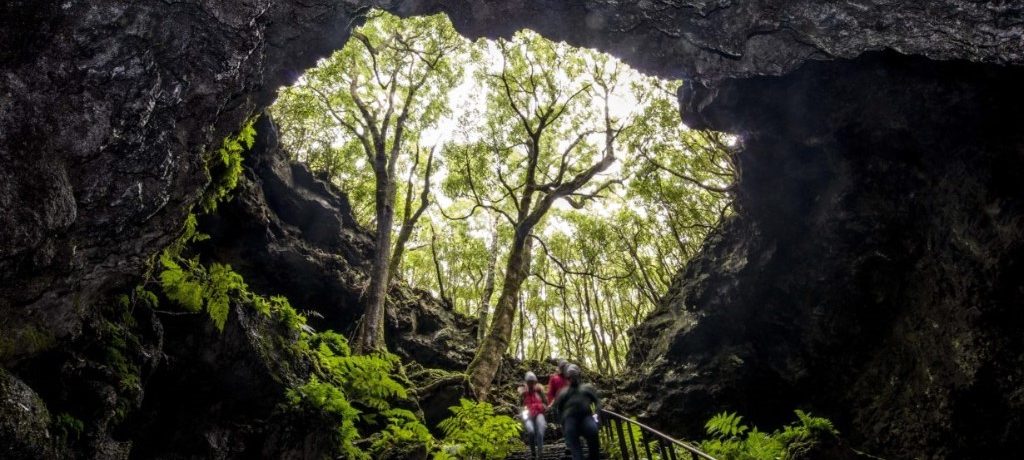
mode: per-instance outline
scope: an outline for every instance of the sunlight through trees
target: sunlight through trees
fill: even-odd
[[[367,326],[379,325],[386,287],[393,278],[435,293],[461,313],[477,318],[482,345],[468,372],[478,396],[486,395],[503,353],[530,359],[564,357],[610,375],[622,369],[631,329],[658,304],[676,274],[730,210],[730,189],[735,173],[729,150],[734,139],[720,133],[690,130],[680,123],[675,92],[680,83],[644,76],[611,56],[550,41],[526,30],[507,40],[469,42],[458,35],[444,15],[404,20],[375,12],[344,49],[323,61],[291,87],[283,89],[271,112],[279,125],[286,150],[350,194],[359,221],[375,231],[379,251],[366,295],[367,309],[357,346],[371,350],[381,345],[379,328],[367,334]]]

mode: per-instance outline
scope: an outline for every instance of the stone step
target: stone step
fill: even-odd
[[[539,459],[542,460],[570,460],[571,457],[564,443],[558,442],[559,443],[546,444]],[[524,446],[523,450],[514,453],[507,457],[507,460],[532,460],[531,453],[528,446]],[[606,459],[609,458],[603,452],[600,458]],[[584,455],[586,459],[586,448],[584,448]]]

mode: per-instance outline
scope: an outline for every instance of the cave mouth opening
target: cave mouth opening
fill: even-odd
[[[645,75],[606,53],[550,41],[527,29],[506,38],[469,40],[459,34],[444,13],[403,19],[374,9],[343,47],[280,90],[270,110],[284,151],[347,194],[359,225],[374,232],[381,221],[389,234],[375,233],[378,247],[389,247],[386,277],[432,293],[460,313],[476,319],[478,331],[492,327],[497,316],[508,322],[509,353],[520,359],[541,361],[563,356],[607,376],[624,370],[631,330],[655,309],[679,267],[686,264],[723,217],[731,213],[731,187],[736,174],[732,155],[737,139],[724,133],[689,129],[680,120],[676,95],[681,82]],[[504,286],[517,283],[513,311],[500,314]],[[515,253],[526,254],[523,279],[517,280],[508,259]]]

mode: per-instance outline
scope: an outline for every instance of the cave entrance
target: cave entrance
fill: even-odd
[[[607,54],[550,41],[526,29],[507,39],[470,41],[459,35],[444,14],[404,19],[375,10],[341,50],[322,60],[290,86],[281,89],[271,110],[285,152],[349,195],[357,222],[366,229],[387,228],[376,234],[377,247],[390,247],[377,261],[363,299],[375,302],[375,285],[387,285],[389,279],[433,294],[476,323],[480,340],[484,329],[500,327],[510,341],[508,352],[521,359],[542,360],[561,356],[608,375],[621,371],[627,357],[628,333],[656,307],[678,269],[692,257],[720,219],[730,212],[730,186],[735,178],[731,152],[736,139],[721,133],[688,129],[680,120],[676,92],[681,83],[647,76]]]

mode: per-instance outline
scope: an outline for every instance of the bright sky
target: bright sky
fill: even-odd
[[[463,82],[449,94],[452,111],[450,115],[442,119],[436,126],[421,133],[421,141],[425,146],[440,145],[454,140],[457,135],[462,135],[458,123],[458,118],[468,111],[482,112],[487,99],[479,96],[486,93],[485,84],[477,79],[474,71],[481,65],[487,65],[495,72],[499,71],[502,61],[501,54],[495,42],[488,42],[485,63],[471,63],[466,69]],[[613,118],[627,118],[642,109],[633,92],[628,89],[634,84],[649,78],[625,65],[619,84],[620,89],[609,98],[609,111]],[[573,229],[563,220],[553,216],[549,220],[544,233],[573,233]],[[611,215],[623,205],[620,200],[607,200],[592,211],[604,215]],[[622,166],[621,158],[600,175],[593,182],[599,182],[620,173]],[[441,206],[445,207],[451,204],[451,200],[442,194],[436,197]],[[564,210],[572,209],[563,199],[555,203],[555,209]],[[482,229],[473,235],[486,239],[486,232]],[[443,180],[444,171],[438,171],[438,181]],[[604,104],[594,95],[594,105]],[[600,135],[595,135],[594,141],[601,142]],[[619,61],[612,59],[608,64],[613,65]],[[572,84],[566,80],[567,85]]]
[[[449,142],[463,142],[474,139],[475,134],[464,129],[459,123],[459,119],[468,113],[485,113],[487,88],[485,82],[478,80],[476,75],[482,66],[489,68],[491,73],[499,73],[502,63],[502,56],[497,44],[493,42],[486,42],[486,47],[483,51],[483,59],[466,65],[462,83],[448,94],[450,114],[440,120],[437,125],[420,133],[419,143],[424,147],[440,147]],[[619,119],[629,119],[645,108],[636,98],[632,88],[636,85],[652,84],[649,78],[609,57],[608,66],[621,65],[616,91],[611,96],[609,102],[610,116]],[[629,203],[622,199],[611,199],[591,201],[584,212],[599,216],[610,217]],[[471,235],[485,242],[490,240],[490,229],[493,225],[493,216],[480,212],[468,220]],[[557,234],[574,235],[575,228],[556,213],[549,213],[541,230],[547,237]],[[433,171],[433,199],[439,207],[451,210],[454,201],[445,194],[440,186],[447,174],[443,165]],[[591,181],[594,185],[621,174],[625,152],[617,152],[618,160],[600,176]],[[578,87],[578,82],[571,81],[558,69],[553,69],[565,88]],[[600,151],[603,147],[603,134],[596,134],[588,141]],[[563,199],[555,202],[555,209],[563,211],[573,209]],[[335,142],[339,146],[347,140],[346,133],[339,128]],[[591,106],[598,111],[603,107],[604,103],[595,93]],[[424,217],[437,223],[442,217],[429,211]],[[554,347],[559,346],[554,337],[548,337]],[[602,194],[611,196],[621,191],[614,190]],[[637,207],[636,212],[646,214],[644,207]],[[560,147],[565,148],[571,140],[567,138]],[[402,177],[406,177],[408,170],[398,173]],[[365,165],[365,160],[360,157],[357,161]],[[668,85],[658,85],[668,89]],[[303,83],[304,76],[298,82]],[[593,60],[587,64],[594,64]]]
[[[477,79],[474,71],[481,65],[488,65],[495,71],[500,68],[502,58],[499,49],[492,41],[487,41],[486,59],[485,63],[471,63],[466,69],[463,82],[449,94],[452,110],[451,116],[444,118],[435,128],[424,131],[421,135],[423,145],[439,145],[451,139],[452,135],[458,131],[457,120],[458,116],[470,110],[482,110],[487,99],[479,96],[486,93],[485,85]],[[610,112],[613,117],[624,117],[630,115],[638,109],[638,102],[630,90],[616,92],[609,100]],[[627,66],[620,84],[621,88],[630,88],[632,84],[638,82],[647,77]]]
[[[497,44],[492,41],[485,41],[484,60],[468,63],[464,69],[462,82],[448,94],[450,113],[439,121],[437,125],[420,133],[420,142],[424,147],[441,146],[449,141],[465,141],[473,133],[466,133],[459,125],[459,118],[468,112],[484,113],[487,89],[485,82],[478,80],[477,73],[481,66],[487,66],[492,74],[499,72],[502,65],[502,56]],[[608,102],[611,117],[622,119],[629,118],[643,109],[631,88],[636,84],[641,84],[650,78],[623,64],[610,56],[607,66],[621,65],[618,86]],[[587,211],[605,216],[612,215],[625,204],[622,200],[610,199],[588,207]],[[550,216],[544,230],[545,234],[558,233],[572,234],[573,228],[557,216]],[[619,159],[592,182],[599,183],[620,174],[623,165],[620,153]],[[473,234],[486,240],[486,229],[492,224],[488,218],[474,219],[477,230]],[[435,187],[434,198],[441,207],[448,208],[453,201],[440,191],[440,187]],[[442,168],[434,171],[434,184],[442,183],[447,172]],[[563,199],[555,203],[555,209],[564,211],[572,208]],[[346,133],[339,128],[337,145],[342,145],[347,139]],[[595,145],[603,144],[603,135],[592,135],[590,142]],[[564,75],[555,75],[564,82],[567,88],[575,85]],[[594,94],[593,107],[602,107],[604,102]],[[566,147],[570,140],[566,139],[562,148]],[[358,158],[359,163],[366,161]]]

